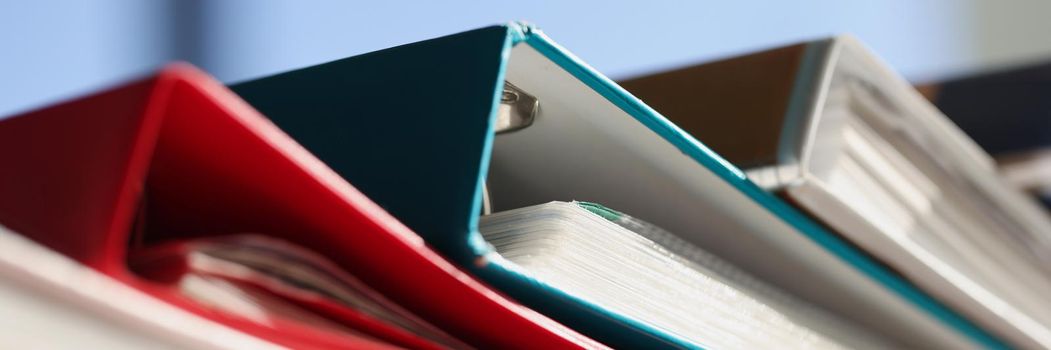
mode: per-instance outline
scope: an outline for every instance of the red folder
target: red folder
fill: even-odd
[[[394,301],[460,339],[479,347],[522,348],[558,348],[603,347],[591,340],[494,292],[436,254],[415,235],[212,78],[188,65],[177,64],[163,69],[155,76],[97,94],[0,121],[0,223],[18,233],[157,298],[213,320],[276,343],[298,348],[380,347],[380,342],[318,331],[292,323],[265,326],[203,308],[181,296],[175,289],[146,280],[130,272],[125,263],[129,247],[239,232],[262,232],[319,252]],[[137,219],[146,227],[144,237],[131,237]]]

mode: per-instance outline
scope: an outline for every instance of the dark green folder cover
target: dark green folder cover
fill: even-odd
[[[1002,343],[945,307],[775,197],[749,182],[742,173],[605,77],[590,68],[529,25],[511,24],[479,29],[366,54],[233,85],[232,89],[342,176],[452,260],[523,303],[599,341],[618,348],[702,348],[695,343],[566,294],[535,279],[492,253],[477,231],[482,189],[493,142],[493,123],[503,86],[505,65],[513,45],[530,45],[723,179],[827,249],[956,330],[989,347],[1002,347]]]

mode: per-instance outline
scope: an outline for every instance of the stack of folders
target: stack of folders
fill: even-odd
[[[512,23],[392,48],[225,87],[188,66],[170,68],[149,79],[0,122],[0,162],[11,167],[0,173],[0,234],[0,248],[15,252],[32,244],[79,270],[172,311],[252,340],[296,348],[594,348],[831,349],[1051,347],[1051,219],[1031,199],[1002,181],[989,157],[909,86],[851,38],[834,38],[623,81],[623,88],[596,72],[531,25]],[[36,259],[0,258],[0,274],[31,272]],[[165,320],[123,307],[140,324],[165,331]],[[98,291],[87,298],[95,304],[117,304]],[[51,283],[73,291],[75,282]],[[104,130],[112,142],[97,142]],[[220,349],[222,341],[202,339]]]
[[[747,172],[750,179],[785,198],[979,324],[1021,347],[1051,348],[1051,242],[1051,221],[1036,203],[1002,180],[989,157],[920,95],[851,38],[835,38],[628,80],[624,86]]]

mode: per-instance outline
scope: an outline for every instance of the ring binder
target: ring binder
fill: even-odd
[[[512,23],[392,48],[233,85],[232,89],[363,192],[419,234],[434,248],[516,299],[608,345],[619,347],[700,347],[696,343],[551,287],[495,253],[477,231],[487,187],[494,212],[557,200],[595,201],[623,210],[672,231],[782,288],[881,330],[914,347],[950,348],[1000,345],[998,341],[803,214],[746,179],[743,173],[532,27]],[[496,135],[496,120],[506,80],[537,97],[541,105],[530,127]],[[413,91],[434,91],[434,82],[443,82],[443,94],[430,94],[413,106],[399,105],[397,97]],[[446,62],[442,70],[431,69],[424,60]],[[440,111],[425,107],[437,104],[444,106]]]
[[[512,132],[527,127],[531,125],[539,107],[539,102],[536,97],[523,91],[510,82],[505,82],[497,115],[494,128],[496,133],[503,133]]]

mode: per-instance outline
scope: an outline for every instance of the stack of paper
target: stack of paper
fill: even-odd
[[[342,271],[332,262],[313,252],[289,243],[259,235],[238,235],[163,245],[137,254],[130,266],[143,275],[174,283],[183,294],[205,306],[265,325],[288,320],[316,328],[363,337],[375,337],[396,345],[418,348],[468,348],[468,346],[386,298],[353,276]],[[171,271],[180,271],[174,277],[167,274]]]
[[[753,278],[715,257],[650,224],[595,204],[576,202],[553,202],[489,215],[482,218],[480,231],[503,257],[523,267],[540,280],[571,295],[687,339],[714,348],[797,348],[801,349],[864,348],[890,348],[888,344],[814,307],[797,300]]]

